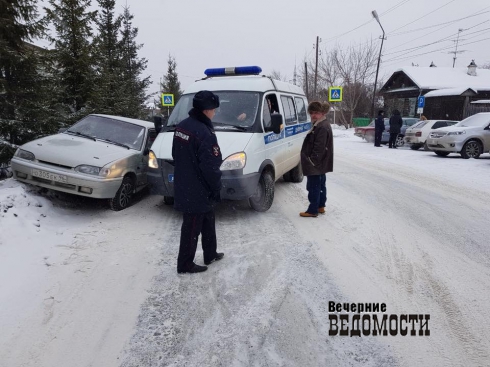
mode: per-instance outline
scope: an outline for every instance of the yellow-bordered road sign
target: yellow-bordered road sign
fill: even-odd
[[[339,86],[335,86],[337,87],[329,87],[329,102],[338,102],[342,101],[342,90],[343,88]]]
[[[174,106],[174,95],[172,94],[163,94],[162,92],[161,98],[161,102],[162,106]]]

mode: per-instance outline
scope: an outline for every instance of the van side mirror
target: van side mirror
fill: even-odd
[[[160,116],[153,116],[153,118],[155,129],[157,133],[157,134],[161,131],[163,124],[163,118]]]
[[[281,127],[283,124],[283,117],[281,114],[277,113],[273,113],[272,115],[271,113],[271,126],[268,130],[268,131],[272,131],[276,134],[279,134],[281,131]]]

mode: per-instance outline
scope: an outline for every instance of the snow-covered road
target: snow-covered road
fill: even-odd
[[[327,214],[318,218],[300,218],[297,214],[307,206],[305,184],[277,182],[274,205],[267,213],[252,212],[245,202],[223,202],[217,209],[218,248],[226,253],[224,260],[211,265],[207,272],[195,275],[177,275],[175,266],[182,217],[156,197],[141,198],[129,209],[115,214],[93,200],[75,200],[67,205],[65,196],[53,197],[53,193],[39,195],[10,180],[0,183],[0,305],[0,366],[81,366],[328,366],[486,366],[490,360],[490,321],[487,316],[490,297],[490,229],[490,191],[488,187],[490,155],[478,160],[464,160],[458,157],[442,159],[429,152],[375,148],[342,130],[335,130],[335,172],[327,175],[328,199]],[[430,336],[329,336],[329,301],[337,303],[385,303],[388,315],[429,314]],[[197,262],[202,264],[202,252],[197,253]]]

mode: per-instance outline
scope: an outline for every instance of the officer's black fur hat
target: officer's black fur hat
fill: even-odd
[[[214,109],[219,107],[220,103],[219,102],[219,97],[213,93],[209,91],[205,90],[201,91],[200,91],[194,96],[193,101],[193,107],[201,111]]]

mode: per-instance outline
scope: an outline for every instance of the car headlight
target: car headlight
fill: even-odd
[[[456,131],[452,132],[448,132],[447,134],[448,136],[451,135],[461,135],[466,134],[466,131]]]
[[[156,156],[153,151],[150,151],[149,154],[149,159],[148,163],[149,167],[154,169],[158,169],[158,162]]]
[[[99,175],[101,171],[101,168],[99,167],[87,165],[80,165],[76,167],[75,168],[74,170],[81,173],[93,175]]]
[[[239,152],[241,153],[236,153],[230,156],[223,161],[221,167],[219,168],[223,171],[228,170],[232,170],[241,169],[245,167],[246,161],[246,154],[243,152]]]
[[[34,154],[30,152],[19,148],[14,155],[15,156],[19,158],[31,161],[34,161],[35,159],[35,158]]]

